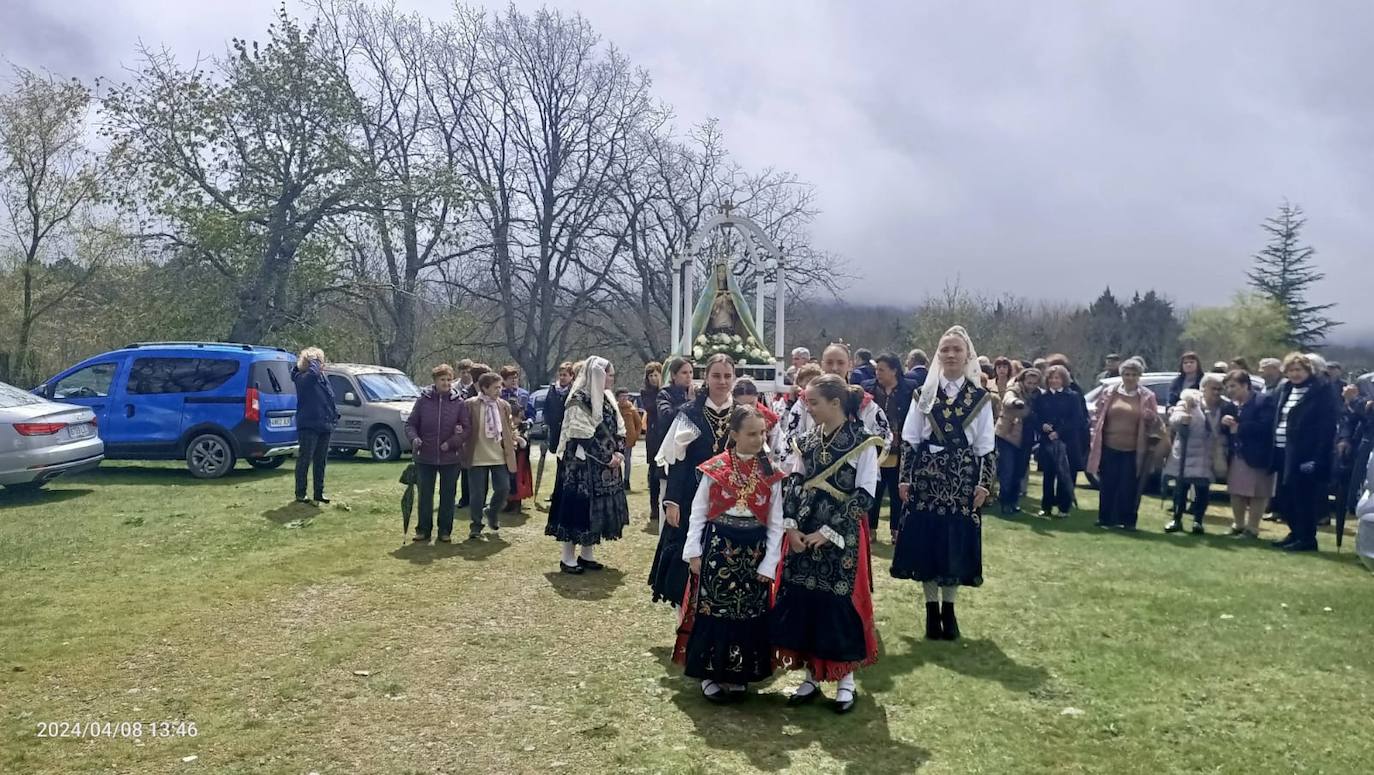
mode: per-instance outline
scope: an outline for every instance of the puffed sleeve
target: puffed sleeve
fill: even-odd
[[[766,553],[757,570],[758,575],[774,577],[781,557],[782,538],[784,534],[783,500],[781,482],[777,482],[772,485],[771,504],[767,525]]]
[[[901,436],[904,442],[914,447],[921,443],[928,432],[926,418],[920,410],[915,397],[913,397],[912,405],[907,414],[903,427]]]
[[[711,479],[703,476],[698,486],[692,503],[688,526],[688,530],[682,555],[684,562],[703,555],[702,538],[707,518],[709,506]]]

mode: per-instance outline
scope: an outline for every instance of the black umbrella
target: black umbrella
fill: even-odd
[[[543,511],[547,509],[540,502],[538,497],[548,453],[548,441],[546,437],[540,444],[541,454],[538,464],[534,487],[533,498],[537,510]]]
[[[1173,518],[1178,521],[1182,516],[1187,495],[1186,476],[1189,445],[1189,439],[1191,428],[1190,423],[1180,423],[1179,438],[1181,447],[1180,464],[1174,484],[1174,497]]]
[[[403,536],[409,535],[409,526],[414,506],[415,493],[417,477],[417,471],[414,463],[410,463],[405,467],[398,481],[406,486],[401,501],[401,506],[403,522]]]

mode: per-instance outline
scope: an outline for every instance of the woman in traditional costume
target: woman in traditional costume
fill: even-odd
[[[900,486],[905,506],[890,573],[895,577],[923,582],[926,607],[926,639],[955,640],[960,636],[954,605],[958,586],[982,585],[981,508],[992,491],[995,478],[995,427],[990,392],[981,386],[981,368],[970,337],[962,326],[953,326],[940,338],[936,368],[931,370],[903,426],[903,472]]]
[[[868,514],[878,486],[878,457],[882,439],[867,432],[859,418],[862,388],[846,384],[844,378],[829,373],[810,382],[804,397],[815,422],[813,429],[794,440],[783,491],[787,551],[772,618],[772,634],[777,668],[806,670],[805,680],[787,701],[790,706],[807,704],[822,696],[820,682],[838,681],[833,709],[838,713],[849,713],[856,703],[855,669],[877,662],[877,641],[872,608],[872,583],[868,554]]]
[[[615,371],[605,358],[591,356],[580,368],[566,400],[564,421],[556,454],[559,462],[558,477],[550,505],[545,533],[562,543],[561,571],[570,574],[602,570],[605,566],[594,559],[594,547],[603,540],[618,540],[630,520],[621,466],[624,453],[625,426],[613,395],[606,389],[607,379]]]
[[[701,679],[703,696],[718,704],[745,696],[748,684],[769,678],[773,672],[767,615],[781,550],[783,518],[780,482],[783,478],[765,455],[766,420],[754,407],[736,406],[729,419],[730,448],[698,467],[702,477],[694,496],[682,558],[688,563],[692,576],[685,598],[673,658],[691,678]]]
[[[655,602],[664,601],[677,608],[683,600],[689,574],[688,566],[683,557],[688,528],[687,517],[702,476],[698,466],[725,451],[729,433],[729,419],[734,406],[732,395],[735,374],[734,361],[725,354],[714,354],[706,363],[706,389],[699,392],[694,401],[679,408],[663,438],[655,464],[667,469],[663,500],[664,516],[649,579]]]

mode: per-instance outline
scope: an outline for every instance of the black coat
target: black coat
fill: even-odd
[[[928,366],[915,366],[906,373],[905,377],[916,384],[918,391],[928,377]]]
[[[548,431],[548,443],[550,448],[556,450],[560,442],[562,427],[566,410],[566,402],[569,388],[561,388],[555,385],[550,387],[545,396],[543,412],[543,418]]]
[[[1307,462],[1315,465],[1312,475],[1323,481],[1329,480],[1333,459],[1332,453],[1338,421],[1338,405],[1327,381],[1311,377],[1305,384],[1309,388],[1289,413],[1285,437],[1286,445],[1283,455],[1276,454],[1272,467],[1286,480],[1299,473],[1299,467]],[[1285,382],[1275,397],[1274,427],[1276,430],[1282,410],[1294,387],[1293,383]]]
[[[292,377],[297,393],[297,405],[296,424],[298,429],[317,432],[332,432],[339,418],[334,391],[321,371],[311,367],[302,372],[293,366]]]
[[[1171,383],[1167,399],[1167,406],[1171,409],[1180,401],[1182,392],[1187,389],[1199,389],[1202,376],[1202,372],[1200,370],[1195,377],[1191,379],[1187,379],[1187,375],[1179,373]]]
[[[900,440],[901,432],[915,393],[920,388],[919,384],[909,379],[900,378],[890,400],[886,392],[878,383],[876,379],[866,380],[861,387],[869,394],[884,412],[897,439]]]
[[[1223,429],[1227,442],[1228,456],[1238,457],[1251,467],[1263,471],[1271,469],[1274,450],[1274,436],[1276,407],[1274,397],[1255,392],[1249,401],[1240,406],[1229,402],[1223,407],[1221,416],[1236,416],[1238,425],[1234,431]]]
[[[705,409],[707,391],[702,390],[693,402],[679,405],[673,415],[684,414],[698,427],[699,435],[686,447],[684,459],[673,464],[668,469],[664,501],[678,504],[683,517],[681,523],[684,527],[687,523],[686,515],[690,512],[692,502],[695,496],[700,477],[698,466],[724,450],[715,448],[715,442]]]
[[[1050,425],[1065,445],[1069,460],[1074,470],[1080,471],[1085,469],[1089,438],[1089,420],[1083,395],[1072,389],[1066,389],[1056,393],[1042,391],[1033,398],[1026,422],[1035,435],[1036,443],[1046,447],[1049,440],[1048,433],[1042,430],[1044,425]]]

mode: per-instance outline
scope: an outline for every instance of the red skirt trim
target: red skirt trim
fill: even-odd
[[[507,502],[512,503],[533,497],[534,487],[531,464],[530,448],[528,447],[516,451],[517,463],[517,469],[513,488]]]

